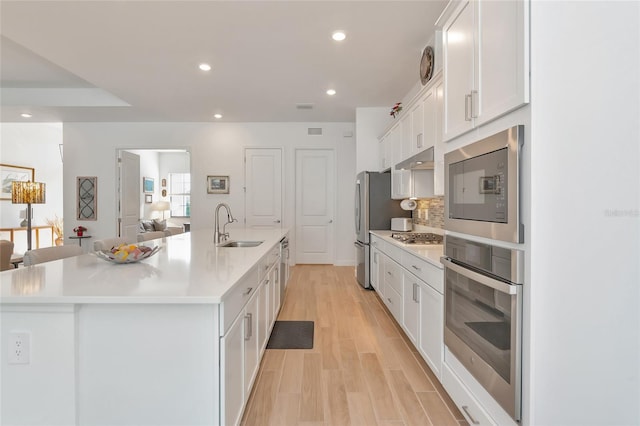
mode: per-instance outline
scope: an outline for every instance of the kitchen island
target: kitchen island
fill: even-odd
[[[0,273],[0,311],[2,324],[0,420],[2,424],[161,425],[233,424],[239,421],[280,303],[279,269],[280,241],[288,230],[241,230],[231,230],[231,240],[264,241],[256,247],[215,247],[212,230],[185,233],[149,242],[162,245],[160,251],[152,257],[134,264],[114,264],[89,254]],[[20,340],[20,357],[8,356]]]

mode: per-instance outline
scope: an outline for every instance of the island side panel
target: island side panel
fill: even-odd
[[[0,356],[1,399],[0,404],[0,424],[5,425],[27,424],[68,425],[76,424],[75,401],[75,322],[73,305],[6,305],[0,306],[1,341]],[[10,336],[12,332],[27,333],[29,337],[29,364],[10,364],[8,358]]]
[[[217,424],[219,420],[219,370],[218,305],[212,304],[159,305],[155,304],[81,305],[78,310],[78,420],[81,425],[184,425]]]

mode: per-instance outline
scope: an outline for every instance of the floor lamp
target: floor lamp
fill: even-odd
[[[32,247],[31,204],[45,204],[46,186],[44,183],[37,182],[13,181],[12,184],[12,204],[27,204],[27,249],[31,251]]]

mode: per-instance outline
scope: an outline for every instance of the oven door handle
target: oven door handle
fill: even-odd
[[[504,283],[500,281],[481,274],[461,266],[454,263],[445,257],[441,257],[441,261],[446,267],[468,278],[506,294],[513,295],[517,294],[517,286]]]

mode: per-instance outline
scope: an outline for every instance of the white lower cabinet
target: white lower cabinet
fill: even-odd
[[[418,343],[420,324],[420,308],[421,302],[420,298],[419,281],[414,275],[405,270],[403,272],[403,285],[404,289],[403,300],[403,314],[402,325],[407,335],[416,347]]]
[[[244,346],[244,338],[243,334],[245,321],[243,315],[239,315],[232,325],[221,339],[221,365],[223,365],[224,376],[221,387],[221,393],[223,396],[223,404],[221,412],[221,423],[224,424],[234,425],[239,423],[244,403],[244,362],[243,358]]]
[[[468,422],[473,425],[495,425],[495,423],[491,418],[484,410],[479,403],[455,373],[451,370],[447,363],[443,364],[441,383],[451,398],[460,409],[462,413]]]
[[[255,292],[245,309],[243,317],[244,325],[243,335],[244,341],[244,389],[245,395],[249,394],[254,379],[258,369],[260,353],[260,349],[258,339],[258,319],[259,301],[258,292]]]
[[[239,423],[257,373],[263,352],[280,307],[280,292],[279,279],[280,261],[278,245],[260,261],[258,266],[224,299],[222,306],[220,349],[220,368],[223,373],[220,386],[221,396],[221,404],[220,423],[226,425],[235,425]]]
[[[437,377],[441,377],[442,362],[444,349],[443,338],[444,296],[436,291],[433,287],[418,279],[419,291],[419,322],[420,326],[418,344],[418,350]]]

